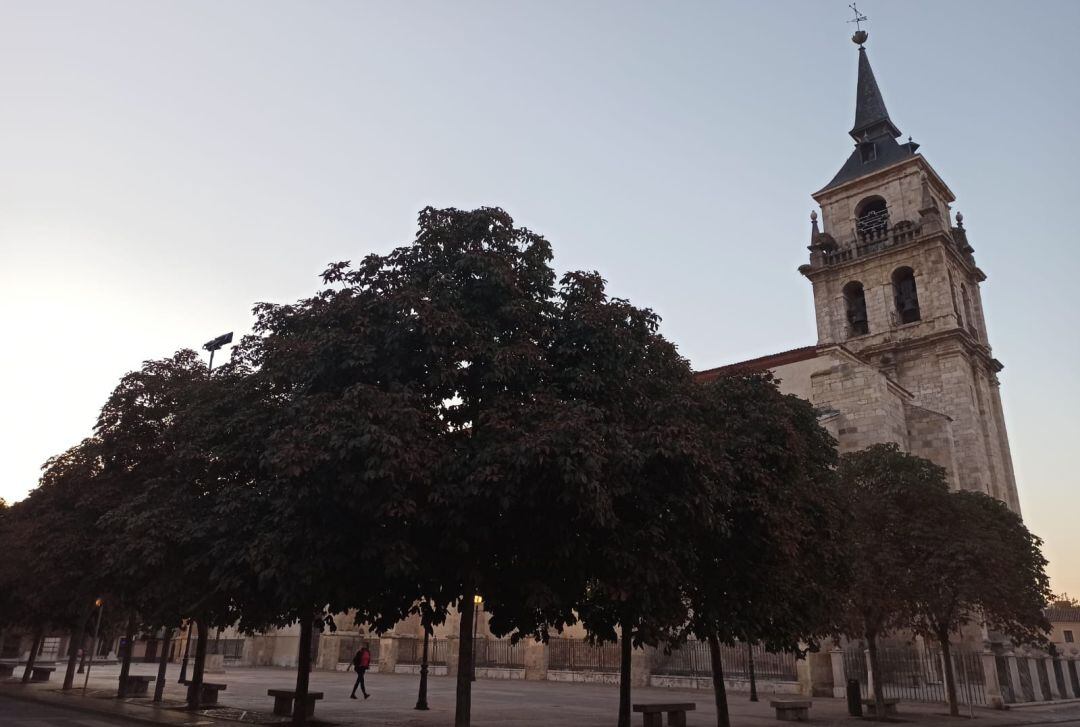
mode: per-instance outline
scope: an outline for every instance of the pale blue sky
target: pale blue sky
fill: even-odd
[[[408,242],[420,207],[498,205],[554,243],[559,269],[600,269],[616,292],[662,313],[666,335],[701,369],[815,342],[809,285],[795,270],[806,260],[811,193],[827,182],[849,154],[856,62],[847,2],[384,2],[35,2],[0,2],[0,325],[3,330],[0,496],[18,500],[34,485],[40,463],[85,435],[115,380],[140,362],[248,325],[253,301],[288,301],[313,291],[323,264]],[[868,50],[892,116],[955,191],[979,264],[990,277],[983,287],[991,344],[1004,364],[1003,392],[1025,517],[1046,540],[1055,587],[1080,594],[1080,499],[1074,453],[1080,440],[1076,306],[1080,148],[1075,137],[1080,100],[1080,2],[865,2],[860,7],[870,17]]]

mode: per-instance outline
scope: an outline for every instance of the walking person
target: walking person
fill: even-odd
[[[352,699],[356,699],[356,691],[359,686],[365,700],[371,696],[366,690],[366,686],[364,680],[365,674],[370,666],[371,656],[368,648],[365,644],[357,651],[352,660],[351,664],[358,675],[350,696]]]

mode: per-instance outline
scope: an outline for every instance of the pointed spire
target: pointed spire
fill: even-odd
[[[890,118],[863,45],[869,35],[864,31],[859,31],[851,39],[859,45],[858,75],[855,122],[850,134],[857,142],[882,135],[886,133],[893,138],[901,137],[901,132],[893,123]]]

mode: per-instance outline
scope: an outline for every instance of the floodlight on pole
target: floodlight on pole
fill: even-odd
[[[208,367],[208,374],[212,369],[214,353],[219,350],[224,346],[232,342],[233,338],[233,332],[228,332],[209,341],[203,345],[203,349],[210,352],[210,357]]]

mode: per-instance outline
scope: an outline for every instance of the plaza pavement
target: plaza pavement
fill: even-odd
[[[16,680],[0,682],[0,697],[26,699],[152,724],[198,727],[237,727],[238,723],[221,718],[242,716],[248,725],[264,716],[272,720],[272,700],[265,692],[271,688],[293,688],[296,672],[278,668],[230,669],[224,674],[209,675],[207,681],[227,683],[228,689],[220,694],[221,710],[194,715],[181,710],[153,708],[148,699],[128,699],[124,704],[113,698],[119,666],[95,666],[85,698],[79,688],[68,694],[60,693],[61,664],[51,683],[23,685]],[[479,680],[473,684],[473,723],[476,727],[519,726],[582,727],[613,727],[617,710],[618,688],[611,685],[521,681]],[[369,674],[366,680],[371,699],[349,700],[354,673],[316,671],[311,674],[311,688],[326,695],[316,706],[315,719],[337,725],[422,726],[446,727],[452,724],[455,682],[451,677],[429,678],[429,712],[414,711],[419,677],[412,675]],[[1004,711],[974,708],[975,721],[988,727],[1053,724],[1080,726],[1080,699],[1070,703],[1038,705]],[[688,725],[715,726],[715,712],[710,691],[638,687],[633,694],[634,702],[695,702],[698,710],[688,714]],[[766,695],[752,704],[745,693],[730,693],[729,700],[733,727],[778,727]],[[901,721],[934,727],[957,724],[943,704],[901,703]],[[848,717],[843,699],[815,699],[809,715],[813,725],[851,727],[856,721]],[[177,666],[170,665],[165,698],[167,706],[178,707],[184,698],[183,687],[176,682]],[[132,664],[132,675],[156,675],[156,664]],[[634,715],[634,725],[642,724],[640,715]]]

